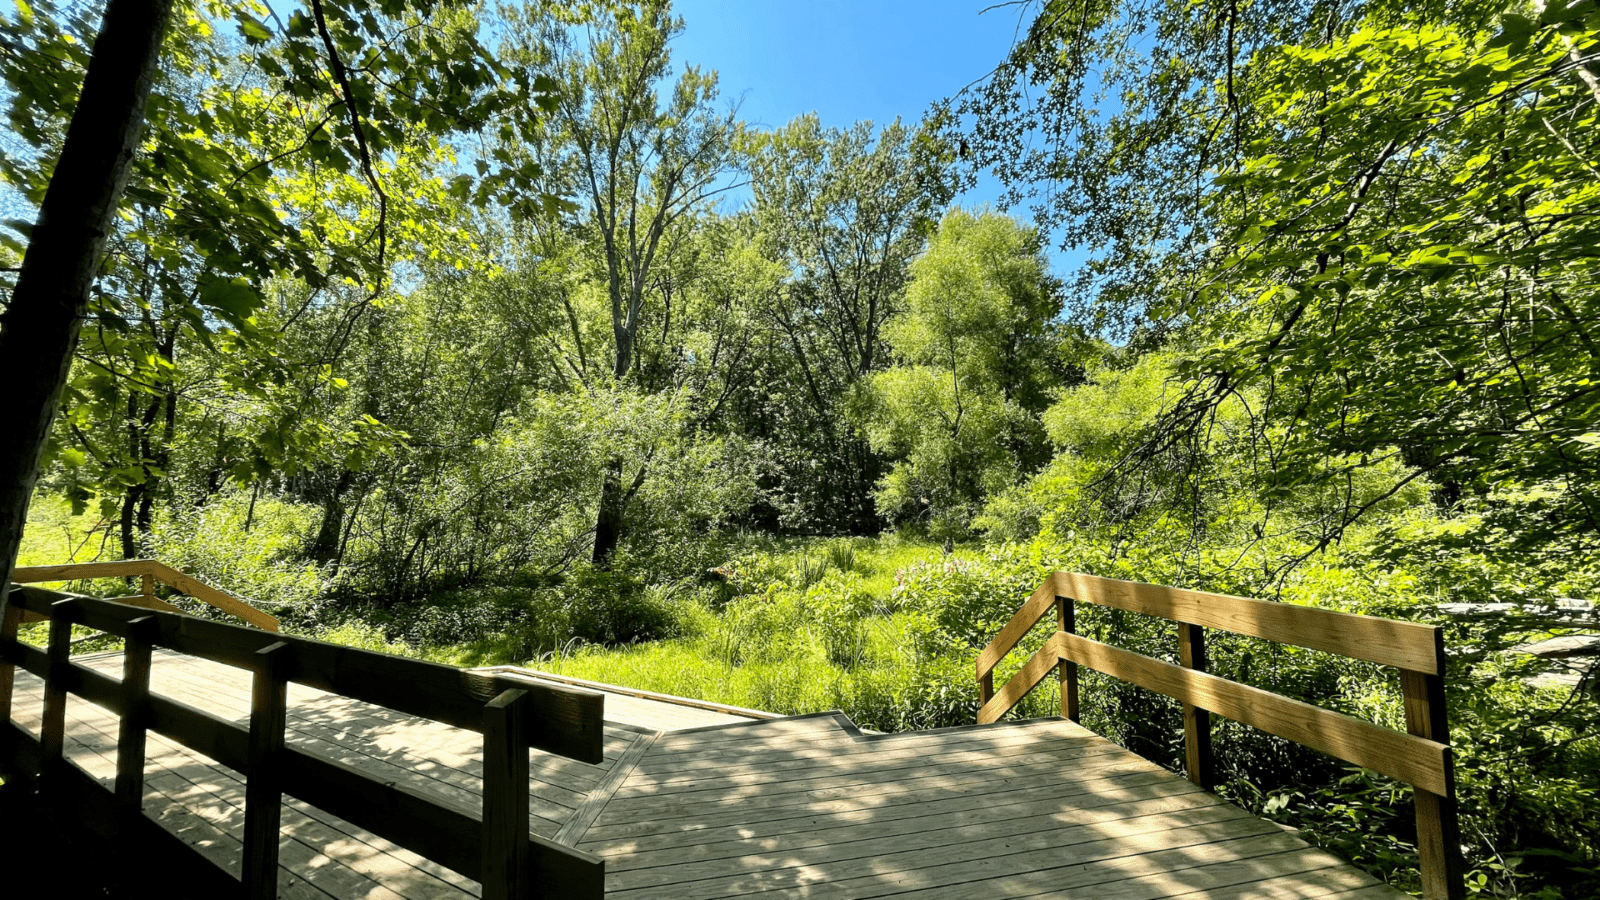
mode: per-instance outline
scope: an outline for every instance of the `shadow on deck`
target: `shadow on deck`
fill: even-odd
[[[893,735],[865,735],[840,713],[756,720],[633,697],[631,721],[605,720],[604,761],[594,765],[530,750],[531,831],[604,857],[606,895],[615,897],[710,898],[742,896],[856,898],[905,895],[916,898],[1067,896],[1091,891],[1097,900],[1192,896],[1373,898],[1401,896],[1333,857],[1067,720],[1049,719]],[[479,734],[295,684],[288,697],[287,743],[470,811],[482,806],[482,740]],[[481,895],[477,883],[299,800],[283,801],[278,894],[287,898],[445,898]],[[227,871],[238,873],[243,849],[245,779],[227,767],[152,733],[146,763],[143,812]],[[153,660],[151,689],[240,724],[250,719],[250,673],[167,651]],[[75,697],[68,707],[66,758],[109,788],[115,778],[116,716]],[[37,736],[44,684],[19,671],[12,720]],[[118,653],[79,661],[114,678],[121,667]]]
[[[1445,900],[1461,896],[1453,775],[1443,701],[1444,651],[1437,627],[1058,572],[1048,577],[976,660],[980,725],[888,735],[864,732],[840,712],[788,717],[502,667],[467,671],[273,633],[277,622],[235,598],[149,560],[18,570],[29,581],[112,574],[143,577],[143,594],[114,602],[17,587],[0,632],[0,767],[37,786],[53,814],[102,839],[113,864],[155,867],[181,889],[254,898],[425,900],[543,896],[657,898],[907,898],[1086,897],[1102,900],[1215,897],[1374,900],[1404,895],[1211,793],[1210,716],[1220,714],[1411,783],[1416,789],[1424,893]],[[1399,732],[1207,674],[1204,629],[1216,628],[1394,666],[1400,670],[1409,731]],[[1165,770],[1078,726],[1077,667],[1083,664],[1182,701],[1188,779]],[[1139,655],[1075,634],[1075,604],[1102,604],[1178,622],[1178,664]],[[264,627],[225,626],[183,614],[154,593],[160,581]],[[1054,672],[1061,687],[1061,718],[996,721]],[[1000,661],[1052,610],[1058,628],[997,692],[992,679]],[[70,659],[74,624],[124,637],[125,652]],[[52,622],[48,652],[15,641],[24,617]]]

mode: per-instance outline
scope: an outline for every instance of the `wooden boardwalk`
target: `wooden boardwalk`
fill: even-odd
[[[606,857],[608,897],[709,899],[757,894],[772,898],[918,898],[1091,897],[1096,900],[1223,897],[1370,900],[1403,896],[1366,875],[1182,779],[1065,720],[1040,720],[895,735],[865,735],[840,713],[761,720],[619,694],[607,696],[604,761],[594,766],[532,750],[532,832]],[[472,810],[482,805],[482,735],[293,684],[289,689],[288,743]],[[479,895],[476,883],[297,800],[284,802],[279,894],[291,898],[406,898],[425,900]],[[233,872],[240,866],[244,787],[240,774],[152,733],[148,749],[144,812]],[[153,666],[151,690],[241,723],[249,719],[249,675],[243,670],[160,651]],[[115,770],[116,719],[75,696],[68,705],[67,758],[109,786]],[[19,669],[13,719],[36,735],[39,729],[42,684]],[[117,678],[120,655],[79,660]]]

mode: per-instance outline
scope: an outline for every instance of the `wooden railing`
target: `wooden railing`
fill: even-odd
[[[100,840],[196,895],[257,898],[276,897],[281,796],[291,795],[481,883],[485,900],[534,897],[602,897],[604,865],[600,858],[529,834],[529,747],[592,763],[602,762],[602,695],[502,675],[484,676],[446,666],[113,602],[14,585],[0,633],[0,769],[37,785],[47,808],[69,811]],[[297,683],[484,734],[483,810],[463,810],[285,743],[287,683]],[[246,786],[242,873],[238,880],[142,813],[146,734],[151,730],[245,775]],[[253,672],[252,708],[248,728],[150,691],[151,651],[159,646]],[[120,716],[115,784],[110,792],[64,757],[66,697],[70,691]],[[123,678],[119,681],[68,659],[73,625],[96,629],[124,639]],[[10,722],[14,666],[20,666],[46,681],[40,738]],[[48,651],[15,640],[24,612],[50,621]]]
[[[1414,787],[1422,881],[1425,897],[1454,900],[1464,896],[1454,777],[1444,695],[1445,653],[1439,627],[1058,571],[1047,578],[979,656],[975,668],[981,696],[980,724],[1000,719],[1055,670],[1061,689],[1061,716],[1078,722],[1078,665],[1082,665],[1179,700],[1183,708],[1187,777],[1207,790],[1213,786],[1214,770],[1209,717],[1213,712],[1408,783]],[[1401,732],[1206,673],[1205,631],[1208,627],[1399,668],[1408,732]],[[1078,601],[1165,618],[1178,623],[1178,665],[1111,646],[1074,633],[1074,609]],[[993,670],[1027,633],[1053,610],[1058,630],[997,693],[993,687]]]
[[[155,586],[158,582],[215,608],[233,615],[250,624],[268,631],[279,631],[279,624],[276,618],[251,606],[245,599],[211,586],[153,559],[115,561],[43,566],[16,567],[11,581],[21,584],[70,581],[98,578],[140,578],[141,594],[112,598],[117,602],[160,611],[183,613],[181,609],[155,596]],[[41,620],[36,613],[28,613],[22,620],[24,624]]]

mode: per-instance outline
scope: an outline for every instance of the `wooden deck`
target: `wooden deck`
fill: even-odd
[[[1152,900],[1165,897],[1369,899],[1403,896],[1324,852],[1066,720],[1041,720],[896,735],[865,735],[840,713],[760,720],[621,694],[606,697],[605,760],[594,766],[532,750],[532,832],[606,857],[608,897],[707,899],[755,894],[775,898],[919,898],[1092,897],[1096,900]],[[483,736],[293,684],[289,689],[288,743],[473,810],[481,805]],[[479,895],[476,883],[297,800],[284,802],[279,893],[289,898],[453,898]],[[240,862],[245,784],[238,773],[152,733],[148,749],[144,813],[237,874]],[[164,651],[156,654],[150,689],[232,720],[248,721],[250,682],[245,671]],[[67,758],[109,786],[115,771],[116,719],[75,696],[68,705]],[[43,691],[39,679],[18,670],[13,720],[37,735]],[[117,678],[120,655],[79,660]]]

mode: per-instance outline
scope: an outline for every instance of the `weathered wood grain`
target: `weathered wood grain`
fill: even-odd
[[[1440,663],[1435,652],[1439,629],[1434,626],[1332,611],[1286,603],[1264,601],[1058,571],[1047,580],[1055,593],[1077,600],[1304,647],[1400,668],[1439,674]]]
[[[1196,784],[1208,790],[1215,785],[1215,762],[1211,740],[1211,721],[1209,711],[1186,701],[1182,706],[1184,725],[1186,775]],[[1197,625],[1181,622],[1178,627],[1179,649],[1179,662],[1183,667],[1201,672],[1207,670],[1207,659],[1203,629]]]
[[[1055,639],[1063,655],[1086,666],[1252,726],[1439,794],[1449,790],[1446,774],[1450,748],[1444,744],[1400,732],[1202,672],[1198,672],[1078,636],[1059,633]]]
[[[979,654],[975,668],[975,677],[981,682],[993,669],[1039,621],[1052,611],[1057,593],[1055,582],[1047,578],[1023,604],[996,636]]]
[[[998,720],[1018,704],[1042,682],[1045,677],[1055,670],[1062,659],[1060,643],[1054,636],[1038,651],[978,711],[977,720],[980,724],[990,723]]]

